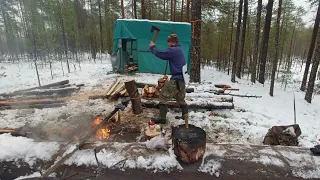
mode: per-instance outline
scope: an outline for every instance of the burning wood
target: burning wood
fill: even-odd
[[[96,135],[95,137],[100,140],[102,140],[109,139],[110,131],[107,127],[106,125],[105,127],[103,127],[96,131]],[[102,118],[101,120],[98,116],[98,118],[96,118],[92,124],[93,127],[95,127],[99,125],[102,121]]]

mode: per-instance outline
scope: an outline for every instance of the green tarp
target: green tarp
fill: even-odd
[[[190,57],[191,35],[191,27],[189,23],[183,23],[163,21],[135,20],[137,19],[119,19],[115,22],[114,31],[114,51],[118,50],[118,45],[119,39],[135,40],[136,46],[136,52],[132,53],[134,57],[138,62],[138,72],[150,73],[163,74],[165,69],[165,61],[159,59],[154,56],[151,52],[147,52],[149,47],[149,44],[153,37],[155,32],[151,33],[150,31],[152,26],[153,25],[159,28],[160,32],[156,41],[156,44],[159,49],[163,50],[167,48],[167,37],[172,33],[177,34],[179,38],[179,42],[183,49],[189,68],[190,66]],[[124,66],[125,62],[126,62],[124,58],[128,58],[122,55],[121,59],[121,66]],[[127,51],[130,55],[130,51],[127,45]],[[120,68],[123,69],[123,67]],[[169,68],[168,71],[169,74]]]

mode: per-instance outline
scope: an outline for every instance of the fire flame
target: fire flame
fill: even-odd
[[[110,130],[107,127],[103,127],[96,131],[96,138],[100,140],[109,139]],[[102,119],[98,118],[96,118],[92,124],[95,127],[99,125],[102,121]]]

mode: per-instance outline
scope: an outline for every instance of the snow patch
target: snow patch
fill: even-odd
[[[254,158],[251,160],[252,162],[261,163],[265,165],[273,165],[277,166],[284,167],[285,165],[282,160],[279,159],[271,156],[267,156],[263,155],[258,158]]]
[[[220,175],[221,163],[215,160],[212,159],[210,160],[206,162],[205,163],[203,159],[203,161],[200,167],[199,166],[199,170],[200,172],[209,173],[211,175],[216,175],[214,176],[219,177]]]
[[[0,136],[0,161],[17,161],[22,160],[32,166],[34,165],[37,159],[48,161],[51,159],[52,155],[56,153],[59,149],[59,144],[55,142],[36,142],[33,140],[28,138],[22,137],[14,137],[9,134],[3,134],[1,135]]]

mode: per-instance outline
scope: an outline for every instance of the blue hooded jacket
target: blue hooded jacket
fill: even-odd
[[[151,47],[151,50],[154,55],[159,58],[163,60],[168,60],[169,62],[170,67],[170,71],[172,75],[171,79],[179,81],[184,82],[183,76],[182,73],[182,68],[186,63],[185,57],[182,49],[180,45],[180,44],[177,43],[176,45],[165,50],[159,50],[155,45]]]

